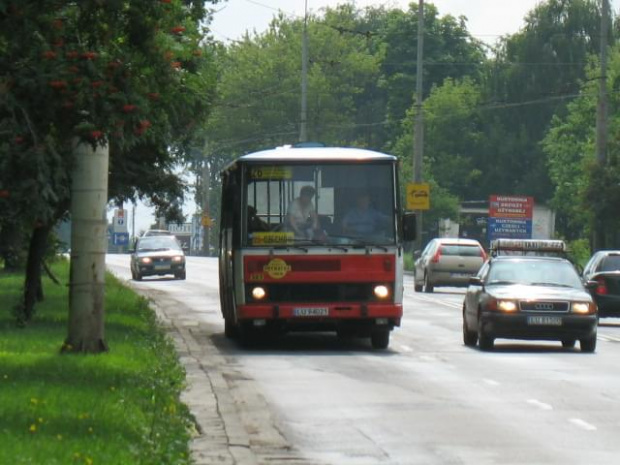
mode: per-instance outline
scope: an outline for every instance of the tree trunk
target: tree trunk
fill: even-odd
[[[37,227],[33,230],[29,246],[24,287],[24,302],[23,311],[19,318],[28,323],[34,315],[34,311],[35,303],[43,300],[42,275],[42,264],[47,244],[47,241],[51,227],[49,225]]]
[[[108,178],[108,147],[94,147],[81,143],[76,143],[74,151],[75,163],[72,175],[71,219],[72,223],[71,244],[69,319],[68,336],[63,346],[63,352],[99,353],[107,350],[104,334],[105,257],[107,241],[107,224],[106,213]]]

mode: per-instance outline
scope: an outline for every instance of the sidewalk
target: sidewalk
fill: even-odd
[[[192,311],[181,302],[162,292],[134,289],[149,300],[151,306],[174,343],[187,377],[187,387],[181,396],[195,418],[197,429],[191,444],[192,457],[197,465],[219,465],[300,464],[309,465],[308,461],[298,455],[281,433],[267,403],[260,393],[260,389],[253,380],[246,377],[236,368],[234,362],[224,356],[213,343],[212,338],[222,332],[220,328],[197,322]]]

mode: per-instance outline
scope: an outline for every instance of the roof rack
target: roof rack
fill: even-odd
[[[566,257],[567,249],[565,242],[561,240],[518,239],[505,239],[501,238],[492,240],[490,250],[492,256],[505,255],[524,255],[545,256]]]

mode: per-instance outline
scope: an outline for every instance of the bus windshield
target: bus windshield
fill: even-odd
[[[284,164],[246,165],[245,176],[245,214],[243,218],[243,237],[245,246],[311,245],[326,246],[340,245],[344,246],[391,245],[396,244],[396,197],[394,164],[382,162],[374,163],[339,164],[335,163],[315,164]]]

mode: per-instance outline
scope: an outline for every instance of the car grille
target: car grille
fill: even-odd
[[[520,301],[520,307],[521,311],[528,312],[568,312],[569,306],[569,302],[565,301]]]

